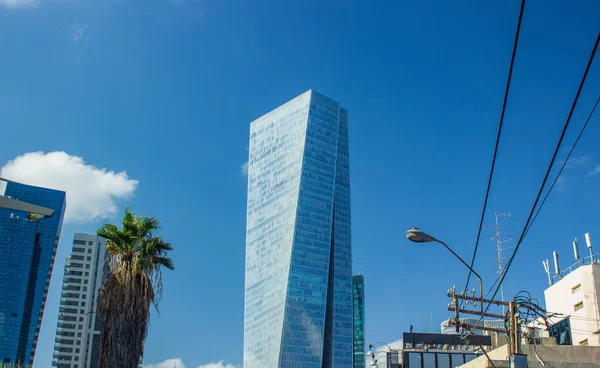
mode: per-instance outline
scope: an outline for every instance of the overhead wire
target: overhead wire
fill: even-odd
[[[579,98],[595,56],[600,42],[600,32],[597,37],[586,67],[585,71],[582,77],[575,97],[560,136],[540,187],[533,205],[521,234],[512,254],[507,263],[505,268],[499,278],[499,283],[490,299],[494,299],[498,292],[500,287],[514,260],[516,254],[527,232],[536,208],[550,173],[552,169],[566,132],[569,126],[573,114],[578,102]],[[485,312],[490,308],[491,304],[487,305]]]
[[[587,126],[593,115],[600,100],[600,96],[599,95],[592,109],[580,131],[580,132],[575,141],[571,147],[565,159],[562,164],[560,169],[548,191],[544,197],[525,233],[525,236],[529,230],[533,225],[546,201],[559,179],[573,151],[577,145]]]
[[[515,36],[509,70],[506,84],[503,102],[494,149],[484,200],[477,236],[469,271],[465,287],[465,291],[468,287],[472,273],[472,269],[475,261],[484,221],[490,190],[494,172],[495,166],[502,130],[509,93],[517,50],[522,21],[525,7],[526,0],[522,0],[520,10]]]

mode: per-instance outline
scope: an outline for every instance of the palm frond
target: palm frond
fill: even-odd
[[[127,366],[132,366],[143,353],[143,344],[147,334],[151,303],[158,310],[158,303],[162,294],[162,267],[173,270],[174,266],[172,259],[167,257],[167,252],[173,250],[172,245],[154,234],[160,227],[159,219],[135,215],[131,209],[126,208],[121,227],[107,223],[101,226],[96,233],[106,238],[110,270],[99,293],[98,312],[104,323],[100,364],[101,368],[122,366],[123,362],[129,362]]]

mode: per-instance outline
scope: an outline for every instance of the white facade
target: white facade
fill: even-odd
[[[96,316],[98,291],[102,283],[106,254],[106,239],[94,235],[76,233],[74,236],[72,254],[67,257],[65,268],[55,343],[53,366],[60,368],[96,368],[98,363],[100,327]]]
[[[600,264],[594,263],[580,266],[563,277],[557,282],[545,290],[545,296],[546,308],[549,313],[560,313],[570,317],[570,326],[573,345],[579,345],[600,346]]]

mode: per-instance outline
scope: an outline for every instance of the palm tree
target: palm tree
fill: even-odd
[[[127,207],[121,228],[107,222],[98,229],[97,235],[107,239],[107,248],[108,257],[106,265],[108,269],[98,299],[98,314],[102,322],[102,337],[100,359],[100,368],[113,368],[117,367],[130,368],[138,367],[148,329],[151,303],[158,309],[158,303],[162,294],[162,266],[174,271],[173,260],[167,257],[167,252],[173,249],[171,245],[155,234],[159,227],[159,221],[155,218],[136,215]]]

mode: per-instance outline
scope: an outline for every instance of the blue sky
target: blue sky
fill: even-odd
[[[68,254],[73,232],[94,232],[104,215],[116,220],[111,200],[120,212],[125,204],[163,220],[163,236],[174,244],[175,271],[165,275],[160,317],[155,314],[146,346],[146,363],[180,358],[188,368],[219,361],[240,365],[242,352],[246,182],[240,167],[247,160],[249,122],[311,87],[338,101],[349,110],[353,225],[354,270],[365,274],[368,341],[394,341],[412,323],[417,331],[429,331],[431,313],[434,332],[447,316],[445,290],[465,282],[466,272],[442,247],[408,244],[403,232],[414,224],[445,241],[467,259],[472,252],[495,138],[520,1],[411,1],[395,2],[321,1],[133,0],[91,1],[56,0],[24,1],[32,6],[10,7],[24,0],[0,0],[0,119],[1,133],[0,166],[25,153],[63,151],[96,167],[127,173],[111,179],[129,188],[101,188],[105,195],[82,210],[90,222],[72,222],[64,226],[35,366],[50,366],[64,256]],[[562,1],[530,1],[526,9],[486,224],[493,224],[493,211],[512,213],[510,233],[519,234],[565,120],[599,28],[600,2],[592,0]],[[574,153],[574,159],[521,248],[504,286],[508,297],[525,288],[540,299],[547,284],[541,261],[559,250],[564,268],[572,263],[571,241],[589,231],[600,246],[600,173],[600,118],[596,115]],[[595,61],[564,145],[570,145],[600,92],[600,64]],[[488,288],[494,279],[495,244],[483,238],[476,266]],[[91,178],[98,178],[74,158],[61,157]]]

